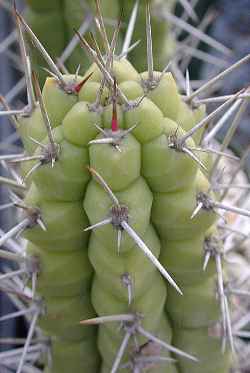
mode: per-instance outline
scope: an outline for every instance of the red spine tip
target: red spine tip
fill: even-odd
[[[116,103],[117,97],[117,86],[116,79],[114,79],[114,89],[113,104],[113,108],[112,119],[111,126],[112,132],[114,132],[118,131],[119,128],[117,116],[117,101]]]
[[[112,132],[114,132],[118,131],[119,128],[118,123],[116,116],[113,116],[112,120],[111,125]]]
[[[78,94],[83,86],[89,79],[92,75],[93,73],[92,71],[89,75],[78,84],[74,86],[74,92]]]

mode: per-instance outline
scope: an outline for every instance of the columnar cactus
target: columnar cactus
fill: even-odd
[[[25,12],[25,18],[32,29],[46,48],[49,53],[55,58],[62,56],[61,61],[66,63],[67,68],[71,71],[75,70],[80,63],[82,73],[89,65],[89,61],[86,54],[84,59],[82,50],[79,45],[71,51],[67,56],[64,50],[74,36],[74,29],[83,29],[82,32],[90,30],[94,31],[93,26],[93,13],[95,10],[95,0],[82,1],[78,0],[64,0],[49,2],[42,2],[38,0],[27,0],[28,7]],[[153,14],[152,19],[154,54],[156,58],[157,68],[162,68],[168,59],[173,55],[174,49],[174,39],[169,31],[169,26],[166,22],[159,20],[157,16]],[[134,1],[121,0],[117,1],[107,0],[102,0],[101,5],[101,10],[105,20],[108,37],[111,37],[113,30],[112,22],[115,22],[121,12],[124,25],[128,25],[131,13],[133,9]],[[146,52],[146,44],[144,36],[145,0],[142,0],[139,6],[137,22],[137,27],[133,36],[134,42],[140,41],[140,49],[135,48],[131,53],[131,59],[135,67],[141,71],[145,69],[146,65],[144,59],[141,59],[141,54]],[[46,77],[46,73],[39,68],[43,65],[43,60],[37,51],[33,51],[33,60],[38,66],[37,72],[43,81]],[[175,0],[166,3],[161,0],[159,1],[152,1],[152,7],[157,9],[163,6],[170,11],[175,6]],[[120,34],[120,45],[122,33],[124,37],[127,29],[124,26]],[[166,40],[162,49],[162,38]],[[50,37],[53,32],[53,38]]]
[[[24,199],[18,198],[17,205],[22,211],[23,219],[19,225],[1,238],[1,245],[20,230],[27,241],[26,258],[15,254],[10,258],[25,262],[34,282],[37,273],[37,287],[33,302],[36,307],[28,337],[16,372],[21,373],[36,320],[50,343],[52,359],[43,361],[46,372],[55,373],[82,372],[130,372],[229,373],[233,363],[233,356],[229,347],[234,348],[230,321],[229,302],[223,286],[222,255],[222,242],[218,234],[217,209],[227,209],[246,216],[250,215],[249,211],[223,204],[215,193],[209,177],[212,167],[211,148],[200,149],[204,126],[216,115],[238,98],[239,94],[232,96],[214,112],[206,116],[204,105],[196,106],[193,100],[195,93],[191,93],[184,101],[170,72],[154,71],[149,7],[147,3],[146,7],[147,43],[147,71],[140,74],[125,57],[117,57],[114,53],[120,27],[115,28],[113,40],[107,44],[104,57],[79,35],[81,44],[95,61],[84,75],[63,75],[52,61],[21,16],[16,12],[17,23],[28,88],[28,106],[13,117],[27,155],[14,158],[14,162],[25,162],[23,169],[24,185],[13,184],[17,190],[26,188]],[[48,77],[41,93],[36,75],[32,74],[22,32],[23,27],[49,63],[53,77]],[[108,38],[100,15],[101,34]],[[226,343],[221,354],[221,336]]]

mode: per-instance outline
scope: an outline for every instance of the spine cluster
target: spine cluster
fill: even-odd
[[[77,44],[76,41],[72,42],[75,38],[74,29],[78,29],[81,33],[90,28],[94,33],[95,29],[94,24],[95,4],[95,0],[85,0],[83,4],[81,0],[67,0],[49,1],[27,0],[27,8],[25,14],[25,18],[32,29],[46,48],[49,54],[54,58],[59,58],[59,63],[66,66],[70,71],[74,71],[78,66],[81,60],[81,72],[83,73],[89,64],[88,58]],[[169,32],[169,25],[154,14],[152,16],[152,24],[154,47],[154,55],[157,56],[157,64],[156,68],[162,68],[166,62],[172,55],[175,48],[174,40]],[[128,0],[101,0],[101,10],[103,17],[110,21],[106,28],[108,37],[111,38],[113,33],[113,24],[122,13],[124,24],[128,25],[135,1]],[[140,49],[134,49],[131,54],[130,58],[134,66],[140,71],[146,70],[146,64],[145,60],[141,58],[142,54],[146,55],[145,27],[145,0],[140,2],[138,12],[137,27],[133,38],[135,42],[140,40]],[[42,81],[46,80],[46,72],[42,71],[39,67],[43,65],[43,60],[38,51],[32,51],[33,63],[37,65],[37,71]],[[171,12],[176,0],[167,1],[167,5],[164,0],[151,1],[152,8],[161,9],[161,7]],[[126,34],[126,28],[122,28],[118,38],[118,47],[122,47],[122,41]],[[93,38],[87,37],[88,41],[93,45]],[[162,38],[165,37],[164,49],[162,46]],[[97,36],[98,42],[102,39]],[[71,47],[66,48],[67,44]]]
[[[195,371],[214,372],[218,369],[229,370],[228,354],[221,357],[218,338],[213,334],[213,328],[219,319],[219,303],[216,297],[215,265],[211,260],[205,273],[202,269],[202,259],[205,254],[205,245],[212,239],[208,231],[217,219],[212,209],[204,208],[191,219],[201,194],[210,198],[209,183],[199,163],[177,145],[193,124],[191,120],[197,114],[185,105],[185,109],[191,119],[182,122],[183,128],[178,123],[178,118],[183,118],[181,100],[171,73],[153,73],[153,79],[144,74],[140,75],[126,60],[113,62],[113,74],[117,85],[100,90],[102,75],[94,64],[84,77],[63,76],[68,88],[66,92],[54,78],[47,78],[41,99],[53,129],[51,133],[56,153],[52,154],[50,138],[42,140],[44,121],[41,109],[37,107],[31,117],[20,119],[20,133],[33,149],[26,147],[34,155],[44,157],[29,178],[31,186],[24,201],[26,205],[38,210],[46,227],[46,232],[38,225],[27,228],[25,236],[29,241],[28,252],[38,258],[40,273],[38,280],[38,289],[46,306],[39,323],[44,332],[56,339],[52,343],[54,365],[52,371],[68,371],[69,367],[63,363],[66,350],[69,355],[68,363],[77,369],[84,367],[92,372],[96,371],[99,363],[97,348],[102,357],[102,372],[115,371],[123,364],[127,370],[148,368],[152,371],[166,371],[166,360],[170,358],[172,343],[177,349],[178,366],[168,363],[168,369],[182,372]],[[95,327],[79,325],[79,320],[93,319],[96,315],[105,320],[99,327],[97,339]],[[192,149],[196,146],[191,136],[185,143],[185,149]],[[149,334],[168,344],[162,346],[151,340]],[[117,91],[125,95],[130,106],[123,104]],[[28,164],[31,171],[37,163],[35,159]],[[35,138],[42,143],[39,147],[31,141]],[[214,362],[212,371],[209,362],[212,353]],[[155,267],[150,260],[150,253],[157,262]],[[198,336],[199,343],[194,343],[193,334]],[[202,361],[194,363],[196,356],[202,357]],[[84,81],[79,92],[75,89]],[[97,106],[98,92],[102,93]],[[51,168],[51,159],[54,155],[54,164]],[[81,345],[86,347],[80,354]],[[105,317],[112,319],[106,323]]]

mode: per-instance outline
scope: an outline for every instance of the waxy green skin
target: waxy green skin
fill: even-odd
[[[79,201],[75,202],[60,202],[44,201],[36,192],[32,192],[36,189],[32,187],[24,202],[29,206],[37,207],[40,211],[47,230],[45,231],[38,225],[35,226],[26,230],[24,234],[27,239],[35,244],[35,245],[40,246],[45,250],[61,251],[72,251],[81,249],[85,245],[87,245],[88,238],[88,234],[83,231],[83,226],[87,224],[87,218]]]
[[[102,326],[99,331],[98,338],[98,345],[103,349],[103,353],[104,359],[101,372],[106,372],[108,368],[109,373],[112,366],[112,362],[116,355],[117,351],[117,344],[121,343],[121,336],[116,329],[116,334],[112,333],[112,339],[106,326]],[[172,336],[172,331],[169,322],[166,317],[162,317],[159,323],[159,327],[157,331],[157,336],[168,343],[170,343]],[[153,364],[152,368],[149,367],[147,371],[152,373],[156,371],[164,372],[168,371],[172,373],[176,373],[175,367],[171,364]],[[125,363],[129,361],[129,354],[133,353],[134,347],[131,343],[124,359]],[[170,357],[170,354],[159,347],[155,346],[159,355],[167,357]],[[147,339],[139,337],[138,341],[142,345],[147,343]],[[113,360],[108,360],[107,356],[112,356]],[[131,372],[131,369],[124,369],[125,372]],[[162,365],[162,370],[160,369]],[[146,356],[146,350],[145,353]],[[147,354],[150,355],[150,353]]]
[[[48,297],[49,296],[43,298],[46,306],[45,315],[39,320],[39,324],[43,331],[50,336],[54,336],[62,340],[74,342],[79,342],[84,339],[89,339],[94,338],[95,333],[95,329],[90,326],[84,328],[78,323],[84,314],[86,318],[90,318],[94,315],[94,311],[89,299],[88,295],[81,294],[80,296],[72,297],[61,297],[59,298],[54,296]]]
[[[47,231],[43,231],[39,225],[27,228],[24,234],[29,241],[28,252],[36,258],[39,265],[38,290],[44,301],[45,311],[38,322],[47,335],[58,338],[52,341],[54,365],[49,373],[80,371],[92,373],[110,371],[118,350],[124,337],[125,330],[116,323],[103,324],[98,327],[79,325],[80,320],[101,316],[134,313],[142,315],[140,323],[143,328],[159,338],[199,357],[203,356],[202,372],[211,373],[211,355],[219,372],[228,373],[231,362],[229,353],[221,357],[218,351],[212,356],[220,340],[207,333],[220,319],[215,274],[215,263],[211,260],[206,271],[202,271],[204,252],[204,240],[211,236],[216,219],[215,211],[202,209],[195,218],[190,218],[197,204],[197,196],[201,191],[214,200],[215,196],[209,191],[209,182],[197,163],[186,154],[170,146],[173,138],[180,139],[187,131],[176,123],[181,114],[182,102],[171,74],[165,74],[162,81],[137,105],[126,108],[118,97],[117,110],[119,127],[116,136],[136,125],[132,131],[118,142],[120,153],[114,145],[89,143],[104,137],[95,125],[102,127],[108,137],[115,134],[110,130],[113,108],[110,102],[110,93],[107,87],[104,91],[99,110],[94,111],[95,96],[102,76],[94,64],[85,75],[94,72],[79,93],[66,93],[53,78],[48,78],[42,92],[44,101],[53,129],[52,133],[59,150],[53,169],[50,163],[44,164],[31,175],[31,186],[24,202],[29,206],[38,208]],[[96,171],[110,187],[121,205],[128,209],[126,219],[130,225],[173,277],[184,293],[180,295],[166,281],[128,234],[123,229],[119,254],[117,244],[118,229],[112,222],[87,233],[86,228],[113,216],[114,203],[107,192],[91,173],[87,166]],[[114,60],[114,73],[120,88],[131,101],[139,98],[145,91],[146,73],[142,82],[138,73],[127,60]],[[181,373],[202,371],[194,363],[175,355],[177,365],[148,365],[148,372],[164,372]],[[131,362],[137,352],[132,337],[121,363]],[[146,338],[136,334],[140,346],[148,342]],[[195,147],[195,139],[189,138],[186,143],[186,147]],[[168,356],[168,352],[162,349],[152,355]],[[171,105],[161,99],[164,93],[170,96]],[[41,150],[38,146],[32,153],[41,155]],[[128,291],[128,275],[131,286],[131,300]],[[48,138],[44,135],[43,144],[48,145]],[[198,345],[192,335],[197,335]],[[66,80],[72,83],[72,75]]]
[[[140,80],[140,76],[138,72],[130,62],[126,59],[125,58],[119,59],[115,56],[114,55],[113,68],[113,73],[116,78],[116,82],[119,84],[128,81],[138,81]],[[95,63],[90,66],[90,68],[84,73],[84,78],[92,74],[89,79],[89,81],[99,82],[100,83],[103,77],[102,73],[99,69]]]
[[[42,94],[44,102],[51,124],[53,128],[61,125],[63,120],[65,116],[68,112],[78,100],[78,95],[74,93],[69,94],[63,89],[55,78],[50,77],[46,79],[46,84],[44,85]],[[82,81],[82,77],[78,76],[76,79],[74,75],[70,75],[66,76],[63,76],[65,83],[69,85],[69,88],[73,88],[76,85]]]
[[[60,253],[60,256],[56,253],[42,249],[40,249],[30,242],[29,242],[26,249],[27,254],[35,260],[35,265],[38,271],[38,285],[37,289],[40,295],[45,296],[76,296],[88,293],[90,289],[92,276],[93,271],[88,258],[87,247],[79,249],[73,256],[71,251],[63,253]],[[61,276],[63,272],[65,276]]]
[[[33,154],[37,146],[31,139],[32,138],[33,138],[39,141],[43,140],[46,136],[46,129],[43,122],[43,118],[39,107],[37,107],[32,113],[32,115],[22,116],[18,116],[17,119],[17,130],[22,140],[25,149],[28,154]]]
[[[212,211],[207,211],[203,210],[191,220],[191,216],[196,206],[196,189],[190,187],[186,190],[173,193],[155,193],[155,196],[152,211],[152,219],[163,239],[175,240],[188,240],[202,232],[205,234],[206,231],[216,219],[216,214]],[[164,216],[169,212],[169,219],[164,220]]]
[[[97,372],[100,365],[100,360],[96,352],[96,347],[95,340],[93,337],[90,342],[88,337],[87,339],[83,339],[80,343],[65,342],[58,341],[53,345],[52,354],[52,369],[47,373],[67,373],[72,371],[73,368],[77,372]]]
[[[152,194],[144,180],[141,177],[126,189],[116,194],[121,204],[127,206],[129,210],[131,228],[132,227],[139,235],[143,236],[147,230],[150,220],[150,216],[152,201]],[[85,210],[89,220],[92,225],[97,223],[109,217],[111,207],[114,205],[107,194],[99,184],[92,180],[88,185],[84,201],[84,210]],[[103,242],[104,246],[108,246],[112,248],[114,253],[117,252],[117,232],[111,224],[95,229],[95,233],[99,239]],[[124,234],[121,244],[121,252],[128,251],[134,245],[134,241],[126,234]],[[93,204],[97,205],[99,209],[93,209]]]
[[[154,268],[145,256],[135,245],[127,252],[121,251],[119,257],[112,247],[102,245],[96,234],[93,233],[90,238],[89,243],[89,257],[95,273],[99,280],[105,288],[113,296],[120,299],[127,304],[128,300],[128,290],[122,281],[122,277],[128,273],[130,274],[131,279],[133,286],[133,294],[139,297],[143,296],[147,291],[153,280],[157,275]],[[160,253],[160,243],[156,233],[151,224],[144,235],[145,243],[150,247],[155,256],[158,258]],[[143,267],[143,271],[141,271],[141,267]],[[115,280],[119,277],[119,281]]]
[[[100,364],[100,360],[96,353],[96,344],[93,338],[90,343],[88,339],[85,339],[80,342],[72,342],[58,341],[53,344],[51,354],[52,360],[52,364],[51,368],[47,367],[45,368],[44,373],[67,373],[72,371],[73,368],[77,372],[95,372],[99,371]]]
[[[178,366],[181,372],[186,373],[190,372],[195,373],[205,372],[208,373],[218,373],[216,372],[226,373],[230,372],[230,367],[232,364],[232,357],[227,350],[223,355],[221,352],[221,341],[216,332],[216,327],[212,328],[204,327],[205,328],[191,329],[176,329],[175,336],[174,334],[173,342],[177,347],[181,349],[185,347],[187,352],[199,357],[199,362],[195,365],[185,359],[181,358],[178,361]]]
[[[140,175],[141,157],[141,148],[140,143],[136,140],[134,136],[129,134],[125,137],[120,146],[121,153],[108,144],[98,145],[91,145],[89,149],[90,161],[90,166],[94,168],[98,173],[102,174],[102,176],[114,192],[122,190],[129,187]],[[97,138],[102,138],[100,134]],[[104,166],[108,163],[109,167]],[[117,178],[113,178],[115,174]],[[129,168],[128,165],[132,164]]]
[[[206,110],[205,105],[202,105],[192,110],[190,108],[186,103],[182,102],[180,105],[180,109],[178,115],[176,119],[178,123],[183,129],[187,131],[189,130],[196,124],[205,116],[205,112]],[[193,137],[198,145],[200,141],[204,130],[201,128],[195,133]]]
[[[214,325],[220,317],[220,306],[215,296],[217,290],[216,287],[216,277],[211,277],[203,282],[199,282],[191,286],[182,286],[183,293],[186,294],[180,298],[172,288],[168,287],[168,300],[166,306],[167,311],[175,327],[180,328],[201,328],[201,327]],[[184,308],[186,312],[183,312]]]
[[[154,89],[150,90],[150,85],[151,85],[148,81],[148,73],[147,71],[140,74],[140,79],[142,79],[142,86],[148,98],[154,102],[159,108],[162,112],[165,117],[174,120],[176,120],[178,116],[180,107],[182,103],[180,95],[179,95],[177,86],[175,81],[171,73],[166,73],[163,77],[161,72],[154,72],[153,76],[154,78],[153,85]],[[168,98],[166,101],[166,96]]]
[[[45,164],[37,170],[33,177],[34,184],[38,186],[40,195],[44,200],[55,201],[69,202],[82,200],[89,177],[89,173],[86,166],[89,164],[89,157],[87,148],[81,147],[71,143],[64,137],[63,130],[60,125],[53,133],[54,139],[59,146],[59,156],[53,168],[51,166],[51,162]],[[37,148],[34,154],[38,156],[41,152],[41,149]],[[48,138],[45,138],[44,144],[49,144]]]
[[[161,258],[161,262],[167,266],[168,270],[171,275],[181,287],[184,286],[192,286],[198,283],[206,281],[210,277],[215,273],[215,261],[209,261],[206,271],[202,270],[205,252],[204,238],[204,234],[200,234],[195,236],[188,240],[167,240],[162,242]]]
[[[180,138],[186,133],[178,127],[177,123],[165,117],[161,122],[163,129],[162,135],[143,145],[142,156],[143,161],[142,168],[142,172],[147,181],[154,192],[173,192],[185,189],[186,190],[189,186],[193,184],[197,173],[197,167],[193,160],[185,155],[185,153],[172,149],[168,146],[172,141],[171,137],[176,135],[176,139]],[[187,140],[186,145],[191,147],[195,145],[192,139]]]

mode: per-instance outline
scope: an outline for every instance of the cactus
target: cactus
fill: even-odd
[[[105,57],[101,56],[78,32],[80,43],[94,62],[83,76],[77,74],[62,74],[19,13],[15,12],[27,86],[28,105],[22,110],[11,111],[3,100],[6,110],[5,115],[11,115],[25,147],[25,154],[10,156],[3,159],[22,165],[23,184],[3,177],[0,181],[13,189],[11,195],[20,212],[20,223],[0,238],[0,245],[9,244],[12,237],[20,233],[27,241],[25,255],[1,250],[0,256],[21,264],[21,271],[29,275],[31,292],[25,293],[18,283],[14,293],[30,305],[23,314],[32,313],[29,332],[17,364],[15,359],[8,364],[17,368],[18,373],[25,371],[26,363],[33,359],[31,342],[37,324],[36,336],[40,341],[38,366],[49,373],[88,372],[128,372],[229,373],[234,366],[235,342],[231,325],[230,299],[225,288],[227,276],[223,261],[223,239],[220,234],[219,213],[225,211],[249,218],[250,213],[247,209],[227,204],[221,199],[228,193],[217,193],[214,162],[219,162],[221,157],[235,157],[207,146],[205,127],[221,112],[244,97],[245,91],[234,94],[214,111],[207,115],[205,106],[197,104],[197,95],[206,90],[211,82],[192,92],[188,89],[183,100],[171,71],[154,71],[149,3],[145,5],[147,44],[147,71],[140,74],[126,58],[114,55],[120,24],[115,28],[111,43],[106,44]],[[52,76],[48,76],[41,92],[36,74],[32,72],[23,34],[24,30],[48,63]],[[108,39],[100,12],[99,21],[104,42]],[[48,358],[46,347],[51,352],[52,364]],[[14,292],[9,282],[6,292]],[[222,338],[224,353],[220,352]],[[230,72],[232,68],[223,72],[223,76]]]
[[[69,0],[53,2],[29,1],[27,3],[28,7],[25,12],[25,18],[27,22],[51,55],[55,58],[59,58],[60,62],[65,64],[70,71],[75,71],[80,62],[81,68],[80,72],[84,72],[89,65],[89,60],[86,54],[84,57],[82,49],[78,45],[68,56],[64,50],[74,36],[74,29],[82,29],[85,33],[88,29],[93,30],[93,18],[91,14],[95,8],[93,0],[83,2],[79,0]],[[153,16],[152,21],[154,48],[154,54],[156,57],[157,69],[161,69],[168,59],[173,55],[174,49],[174,40],[169,31],[169,26],[166,22],[159,20],[157,16]],[[134,42],[140,41],[141,48],[132,50],[131,59],[134,66],[141,71],[145,70],[146,66],[144,61],[141,57],[141,53],[146,52],[146,45],[144,36],[145,2],[143,0],[139,6],[137,25],[134,36]],[[122,11],[123,23],[128,24],[134,1],[122,1],[102,0],[101,9],[103,16],[107,21],[114,22]],[[38,67],[37,72],[43,82],[46,77],[46,73],[39,68],[43,65],[43,60],[37,51],[33,51],[33,61]],[[170,10],[173,9],[175,1],[172,1],[165,5],[163,0],[156,2],[152,2],[154,7],[158,8],[163,6]],[[112,25],[106,28],[109,39],[113,31]],[[164,48],[162,48],[162,37],[166,38],[166,42]],[[126,29],[121,32],[120,40],[126,31]],[[50,36],[53,31],[53,38]]]

